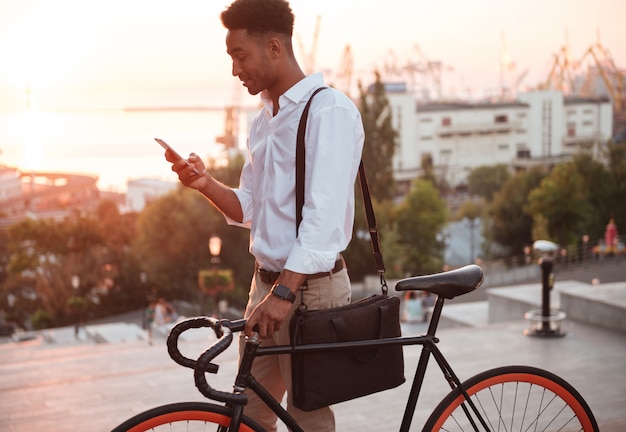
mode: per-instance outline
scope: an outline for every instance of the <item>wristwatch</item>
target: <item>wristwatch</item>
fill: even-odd
[[[293,304],[296,299],[295,295],[289,288],[285,286],[280,284],[277,284],[273,286],[271,290],[271,294],[272,294],[283,300],[288,300],[291,304],[292,302]]]

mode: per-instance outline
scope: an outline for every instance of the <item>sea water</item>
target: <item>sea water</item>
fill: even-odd
[[[200,108],[183,109],[153,109],[149,110],[101,109],[74,111],[32,111],[0,113],[0,165],[14,167],[24,171],[65,173],[93,175],[98,177],[98,187],[102,190],[124,192],[128,180],[147,178],[176,181],[176,177],[164,159],[162,148],[154,141],[155,137],[162,138],[184,156],[194,152],[204,158],[219,158],[225,149],[215,141],[224,134],[225,114],[224,109]],[[245,137],[246,119],[238,122],[240,136]]]

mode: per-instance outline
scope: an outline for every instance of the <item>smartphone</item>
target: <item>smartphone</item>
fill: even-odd
[[[169,145],[163,140],[155,137],[155,141],[161,145],[165,150],[169,150],[174,156],[177,159],[183,159],[181,155],[177,152]],[[187,161],[186,160],[187,165],[191,168],[192,168],[194,173],[197,174],[201,174],[197,170],[192,164]]]
[[[169,150],[177,159],[182,159],[182,156],[179,154],[170,146],[163,140],[159,138],[155,138],[155,141],[161,145],[165,150]]]

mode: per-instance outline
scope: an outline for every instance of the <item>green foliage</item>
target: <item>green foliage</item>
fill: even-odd
[[[380,75],[376,72],[376,80],[373,86],[373,91],[370,93],[359,85],[360,95],[359,109],[362,117],[365,134],[365,139],[362,159],[367,172],[368,181],[372,197],[380,201],[391,200],[394,196],[394,181],[392,161],[397,144],[398,132],[392,127],[392,111]]]
[[[216,232],[220,216],[208,201],[195,191],[182,187],[154,201],[145,207],[138,220],[138,234],[133,244],[133,250],[140,260],[142,268],[148,276],[148,280],[157,288],[160,296],[189,300],[193,299],[198,290],[197,283],[198,270],[209,263],[208,241],[211,235]]]
[[[38,330],[48,328],[53,326],[57,322],[52,316],[49,312],[41,309],[37,309],[31,318],[31,322],[33,329]]]
[[[223,216],[197,191],[181,187],[156,200],[144,209],[138,220],[138,233],[133,245],[133,251],[140,260],[142,269],[147,275],[152,289],[156,289],[158,295],[173,299],[182,299],[195,302],[199,296],[198,275],[200,270],[211,267],[208,242],[213,233],[222,239],[222,247],[220,255],[221,267],[233,270],[235,289],[229,293],[230,299],[238,304],[245,303],[254,267],[254,260],[248,252],[249,231],[238,227],[227,226]]]
[[[382,242],[390,228],[390,217],[395,186],[392,161],[397,144],[398,135],[392,125],[392,113],[380,75],[376,73],[376,79],[371,92],[359,85],[360,95],[359,109],[362,117],[365,134],[365,139],[362,158],[365,169],[371,197],[382,247]],[[352,240],[344,254],[352,280],[362,280],[366,274],[376,274],[376,270],[367,221],[364,209],[362,192],[359,184],[355,188],[355,219]],[[387,259],[387,251],[383,250],[383,257]]]
[[[601,238],[604,234],[605,225],[613,215],[617,203],[615,199],[615,190],[616,184],[613,180],[611,173],[602,163],[593,159],[591,155],[585,153],[581,153],[574,158],[572,162],[572,167],[580,176],[582,180],[582,190],[589,205],[588,211],[585,217],[585,221],[579,234],[580,239],[585,233],[594,239]]]
[[[231,187],[237,187],[242,169],[245,161],[243,154],[238,153],[229,160],[228,164],[224,165],[219,165],[215,160],[209,160],[207,164],[208,169],[215,178],[222,183]]]
[[[469,199],[464,202],[458,210],[455,219],[460,220],[466,218],[472,221],[476,219],[485,217],[486,205],[485,201],[482,199],[474,200],[476,199]]]
[[[532,231],[533,225],[533,217],[523,211],[528,201],[528,194],[539,185],[545,174],[539,170],[520,171],[503,183],[502,190],[495,193],[492,201],[490,223],[485,225],[491,232],[491,238],[498,244],[506,248],[510,255],[519,255],[523,253],[523,248],[533,243]]]
[[[504,182],[501,189],[494,193],[489,218],[484,226],[484,235],[507,249],[506,255],[523,254],[523,248],[538,239],[550,239],[563,245],[577,243],[585,233],[593,239],[602,238],[607,221],[613,216],[618,224],[626,225],[626,143],[609,142],[605,148],[605,164],[584,151],[576,155],[571,162],[558,165],[547,174],[541,170],[532,170],[517,173]],[[470,174],[470,187],[475,194],[484,189],[476,184],[490,185],[490,181],[484,181],[496,172],[496,168],[488,175],[489,169],[481,167]]]
[[[369,275],[376,274],[376,267],[374,259],[371,241],[365,211],[362,200],[356,202],[355,217],[355,221],[351,243],[343,254],[346,261],[351,280],[362,280],[365,275]],[[385,240],[391,226],[390,220],[393,207],[389,201],[380,202],[372,197],[372,204],[376,220],[383,257],[386,265],[389,256],[387,248],[385,246]]]
[[[35,320],[41,325],[63,325],[70,322],[67,311],[69,298],[75,297],[84,300],[93,316],[102,316],[125,311],[143,304],[145,296],[137,288],[139,281],[137,268],[132,265],[137,262],[130,256],[129,243],[134,234],[136,214],[120,215],[115,205],[110,202],[103,201],[94,213],[75,213],[63,221],[27,219],[12,226],[6,232],[7,243],[2,255],[6,274],[0,285],[0,298],[4,300],[9,293],[16,302],[9,313],[22,327]],[[76,276],[80,286],[74,288],[71,281]],[[0,302],[1,308],[8,310],[7,302]]]
[[[395,219],[397,226],[398,240],[404,251],[404,258],[400,264],[403,272],[413,275],[432,273],[441,271],[443,263],[443,242],[438,238],[438,234],[444,226],[447,220],[446,206],[438,191],[432,182],[416,178],[411,189],[402,203],[398,206]]]
[[[550,175],[541,181],[540,186],[530,193],[526,210],[531,216],[541,215],[547,219],[548,229],[550,236],[562,245],[574,244],[581,237],[592,210],[587,198],[587,189],[584,185],[583,177],[577,172],[575,163],[568,163],[555,166]]]
[[[495,193],[501,189],[510,176],[509,170],[507,166],[502,164],[491,166],[481,166],[474,169],[468,174],[468,192],[472,195],[477,195],[485,199],[486,201],[491,202]]]
[[[228,298],[231,303],[235,303],[242,307],[247,303],[248,293],[254,270],[254,258],[249,252],[249,247],[250,235],[249,230],[234,226],[226,225],[221,215],[219,229],[215,232],[223,239],[223,244],[221,255],[222,268],[226,268],[233,271],[235,289],[229,293]],[[228,165],[224,166],[211,168],[211,171],[215,178],[227,185],[234,187],[238,185],[240,174],[245,160],[242,154],[238,154],[231,158]]]
[[[64,324],[66,302],[73,292],[70,281],[73,276],[80,276],[85,285],[93,286],[93,270],[102,246],[102,239],[97,229],[95,221],[87,216],[76,214],[72,218],[59,222],[26,220],[10,227],[8,231],[9,243],[8,249],[9,259],[7,269],[7,279],[2,286],[2,295],[10,293],[16,297],[16,307],[21,309],[15,314],[22,319],[27,311],[38,310],[56,325]]]
[[[606,157],[608,161],[608,170],[611,176],[613,185],[613,194],[610,200],[609,210],[611,215],[614,219],[618,227],[626,227],[626,138],[626,134],[621,134],[622,141],[611,141],[607,143],[606,150]]]
[[[428,181],[435,185],[441,193],[446,193],[449,189],[449,185],[446,180],[443,176],[437,177],[432,157],[429,153],[421,156],[421,172],[418,178]]]

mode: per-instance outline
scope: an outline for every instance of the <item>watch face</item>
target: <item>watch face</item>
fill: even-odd
[[[271,291],[274,295],[284,300],[287,300],[293,303],[295,299],[295,295],[292,293],[290,289],[283,285],[278,284],[273,287]]]

